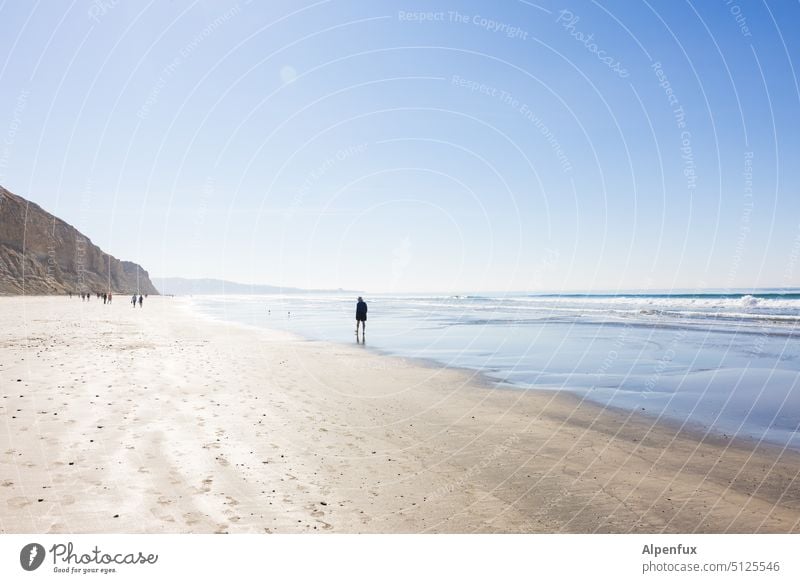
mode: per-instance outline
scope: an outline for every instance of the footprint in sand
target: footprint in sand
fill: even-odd
[[[190,526],[197,524],[202,521],[204,517],[201,513],[197,512],[190,512],[183,515],[182,517],[185,523]]]
[[[174,523],[176,519],[168,513],[163,511],[158,508],[150,508],[150,513],[155,517],[162,521],[167,522]]]
[[[183,479],[181,474],[174,470],[169,472],[169,483],[174,486],[179,485],[183,483]]]
[[[310,504],[305,507],[308,512],[309,510],[310,515],[316,518],[320,518],[326,515],[325,514],[324,512],[316,508],[314,504]]]

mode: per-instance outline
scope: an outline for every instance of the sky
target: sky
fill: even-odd
[[[791,26],[800,21],[798,2],[688,1],[527,2],[179,1],[76,0],[71,2],[0,0],[0,184],[69,222],[114,256],[138,262],[155,277],[204,277],[296,287],[394,292],[728,289],[800,286],[800,94],[796,69],[800,43]]]

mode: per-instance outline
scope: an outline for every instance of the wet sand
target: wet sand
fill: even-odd
[[[117,296],[111,306],[61,297],[0,298],[0,531],[5,533],[412,532],[800,532],[800,454],[723,437],[705,438],[637,414],[603,409],[563,394],[494,387],[469,373],[373,354],[362,347],[307,341],[282,333],[210,321],[193,314],[181,299],[150,297],[135,311],[125,296]]]

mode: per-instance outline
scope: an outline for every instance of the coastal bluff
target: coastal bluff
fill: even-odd
[[[0,295],[42,295],[94,292],[158,294],[146,271],[136,263],[120,260],[104,252],[86,236],[70,225],[29,201],[0,187]]]

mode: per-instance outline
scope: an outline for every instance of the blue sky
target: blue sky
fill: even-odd
[[[5,2],[0,5],[0,184],[72,223],[114,256],[139,262],[155,276],[214,277],[246,282],[373,291],[588,290],[659,288],[731,288],[800,285],[800,200],[797,163],[800,109],[797,75],[798,40],[789,27],[800,20],[800,4],[788,2],[342,2]]]

